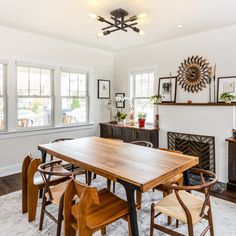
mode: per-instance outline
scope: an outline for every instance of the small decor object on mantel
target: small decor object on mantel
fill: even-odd
[[[127,114],[123,112],[118,111],[116,115],[116,116],[118,123],[119,124],[123,125],[127,122],[126,121]]]
[[[235,140],[236,138],[236,129],[232,129],[232,135]]]
[[[220,95],[220,99],[224,101],[226,103],[231,103],[232,100],[236,98],[235,96],[228,92],[225,92]]]
[[[162,98],[164,98],[164,96],[162,96],[158,94],[159,95],[154,95],[150,97],[150,101],[154,103],[154,104],[157,103],[162,103]]]
[[[201,57],[197,56],[194,56],[186,58],[179,68],[177,78],[180,85],[185,91],[195,93],[193,92],[198,92],[204,88],[206,87],[206,85],[210,83],[211,79],[212,69],[210,65],[206,60]]]
[[[139,128],[141,128],[145,127],[146,113],[144,112],[139,112],[138,115],[138,120]]]
[[[217,91],[217,102],[225,102],[227,103],[236,102],[236,76],[229,76],[227,77],[220,77],[218,78]]]
[[[177,82],[177,77],[172,77],[170,73],[170,77],[165,77],[159,78],[159,88],[158,95],[162,98],[162,102],[165,103],[169,102],[174,103],[176,102],[176,98]]]
[[[98,98],[101,99],[110,99],[110,80],[98,80]]]

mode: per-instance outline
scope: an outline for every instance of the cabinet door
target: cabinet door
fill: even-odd
[[[100,125],[100,137],[105,138],[112,138],[112,128],[106,125]]]
[[[229,143],[229,163],[228,161],[229,169],[229,180],[235,182],[236,184],[236,143]]]
[[[117,139],[121,139],[122,141],[123,137],[123,129],[119,127],[112,127],[112,138]]]
[[[136,140],[135,135],[135,131],[133,129],[129,129],[128,128],[124,129],[123,137],[123,141],[129,143]]]
[[[150,139],[150,131],[144,130],[136,130],[135,133],[135,140],[140,141],[150,141],[148,142],[152,141]]]

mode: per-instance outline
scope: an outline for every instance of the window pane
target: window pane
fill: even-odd
[[[69,96],[69,73],[62,72],[61,75],[61,96]]]
[[[40,96],[40,69],[36,68],[30,68],[30,95],[33,96]]]
[[[41,96],[50,96],[51,94],[51,72],[50,70],[42,69],[41,72]]]
[[[0,97],[0,129],[4,129],[4,98],[2,97]]]
[[[78,75],[73,73],[70,73],[70,96],[78,96]]]
[[[25,67],[19,67],[18,65],[17,70],[17,94],[20,95],[27,95],[25,96],[29,95],[29,68]]]
[[[69,98],[63,98],[62,101],[62,120],[64,125],[69,124],[86,122],[87,120],[87,99]]]
[[[135,77],[135,97],[141,97],[142,95],[142,76],[141,74],[137,74]]]
[[[18,127],[32,127],[37,126],[50,125],[51,123],[51,99],[49,98],[19,98],[18,101]]]
[[[145,112],[147,114],[146,121],[146,122],[151,123],[155,122],[154,121],[154,106],[150,101],[149,99],[136,99],[134,100],[135,114],[135,118],[136,122],[138,120],[137,115],[140,112]]]
[[[154,89],[154,73],[149,73],[149,92],[148,97],[153,96],[155,94]]]
[[[87,84],[86,75],[84,74],[79,74],[79,96],[87,96],[87,91],[86,93],[87,88]]]
[[[143,73],[142,80],[142,92],[141,97],[148,97],[149,95],[149,82],[148,75],[146,72],[144,75]]]
[[[0,64],[0,95],[3,95],[3,66],[4,65]]]

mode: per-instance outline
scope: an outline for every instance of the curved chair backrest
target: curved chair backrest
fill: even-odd
[[[201,218],[204,215],[205,209],[207,205],[210,205],[210,196],[214,185],[217,181],[217,177],[215,173],[205,170],[201,169],[193,168],[191,170],[192,173],[199,175],[201,180],[201,184],[192,186],[184,186],[168,185],[164,185],[164,187],[170,190],[174,190],[177,198],[180,204],[184,210],[189,219],[190,217],[191,219],[191,215],[187,207],[182,200],[178,192],[179,191],[183,190],[185,191],[189,191],[194,190],[203,191],[205,195],[205,200],[204,200],[200,215]]]
[[[49,143],[52,143],[61,142],[69,140],[73,140],[75,138],[60,138],[53,140]]]
[[[143,146],[144,146],[148,147],[153,148],[153,144],[151,142],[145,141],[133,141],[129,143],[138,145]]]
[[[51,177],[53,176],[70,177],[72,174],[72,172],[70,172],[63,168],[63,167],[61,164],[62,161],[60,160],[55,160],[57,161],[53,161],[45,163],[44,163],[38,166],[38,170],[41,175],[45,185],[45,189],[44,190],[45,192],[49,192],[49,196],[50,200],[53,200],[52,193],[51,195],[50,185]]]
[[[65,235],[69,235],[68,232],[69,231],[72,214],[71,213],[71,208],[73,204],[73,200],[76,195],[80,198],[79,200],[79,204],[80,204],[78,217],[77,222],[79,222],[79,228],[82,232],[83,231],[83,227],[86,227],[87,215],[92,207],[100,204],[100,203],[97,190],[95,187],[91,187],[83,184],[74,179],[74,174],[72,178],[72,179],[67,186],[65,191],[64,198],[64,225]]]
[[[55,139],[51,141],[50,142],[50,143],[54,143],[61,142],[69,140],[74,140],[74,138],[57,138],[59,139]],[[52,162],[53,158],[53,157],[52,154],[50,159]]]

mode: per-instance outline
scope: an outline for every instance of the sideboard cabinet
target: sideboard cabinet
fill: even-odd
[[[159,129],[148,125],[143,128],[140,128],[137,126],[122,125],[106,123],[100,123],[100,137],[105,138],[110,138],[123,140],[123,141],[128,143],[134,141],[148,141],[152,143],[154,148],[158,148],[159,146]]]

